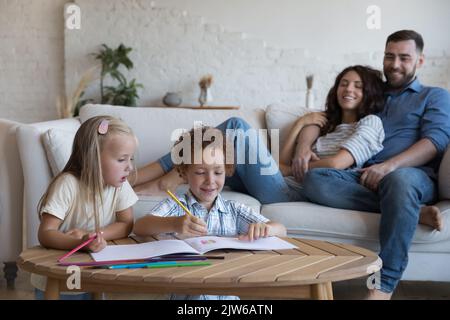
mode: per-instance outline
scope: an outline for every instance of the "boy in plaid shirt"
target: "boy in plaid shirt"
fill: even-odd
[[[134,232],[141,236],[149,236],[164,233],[177,233],[192,236],[214,235],[219,236],[238,236],[242,241],[252,241],[261,237],[276,236],[286,236],[286,229],[282,224],[270,221],[266,218],[245,205],[229,200],[224,200],[220,194],[223,188],[226,176],[231,176],[235,165],[226,163],[225,158],[226,145],[221,131],[210,127],[194,128],[181,137],[173,148],[177,149],[184,144],[179,153],[181,161],[175,165],[179,173],[189,184],[189,192],[177,198],[188,208],[192,215],[185,214],[182,208],[173,200],[169,198],[158,204],[149,215],[144,216],[136,222]],[[198,296],[172,295],[171,299],[190,299],[211,300],[238,299],[237,297],[204,295]],[[195,152],[202,154],[202,161],[194,161]],[[200,136],[202,138],[201,145],[194,140]],[[212,137],[210,141],[203,141],[204,136]],[[187,146],[191,152],[184,154]]]

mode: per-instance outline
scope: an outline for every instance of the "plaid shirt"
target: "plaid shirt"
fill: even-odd
[[[189,210],[193,215],[200,218],[207,223],[208,235],[227,236],[235,236],[241,234],[246,234],[250,224],[260,222],[265,223],[270,220],[260,214],[255,212],[247,206],[232,200],[226,200],[219,194],[216,199],[213,206],[209,212],[197,201],[190,191],[178,198]],[[168,198],[157,205],[152,209],[151,214],[162,217],[177,216],[181,216],[185,214],[182,208],[172,199]]]

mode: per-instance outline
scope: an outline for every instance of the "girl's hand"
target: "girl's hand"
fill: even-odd
[[[81,239],[89,232],[80,229],[74,228],[76,229],[72,229],[64,233],[67,235],[73,237],[77,239]]]
[[[107,246],[107,242],[106,241],[103,237],[103,232],[99,232],[101,233],[97,233],[97,235],[96,239],[95,239],[86,247],[87,249],[88,250],[92,252],[98,252],[105,248]],[[88,240],[90,238],[96,234],[96,233],[89,233],[84,236],[82,240],[83,240],[83,242]]]
[[[251,223],[249,227],[247,235],[243,235],[239,236],[239,240],[250,241],[256,240],[260,238],[264,238],[269,236],[270,230],[270,226],[264,223]]]
[[[297,120],[297,123],[303,125],[303,126],[310,125],[316,125],[320,127],[321,128],[326,125],[327,121],[327,118],[325,112],[310,112],[312,113],[308,113],[301,117]]]
[[[197,236],[202,236],[207,235],[207,230],[206,223],[201,219],[197,217],[189,215],[190,214],[185,214],[185,215],[178,217],[177,218],[176,222],[175,231],[181,234],[187,234]]]

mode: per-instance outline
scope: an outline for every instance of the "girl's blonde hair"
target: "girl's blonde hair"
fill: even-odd
[[[38,206],[38,212],[40,217],[41,211],[47,203],[50,196],[53,194],[56,180],[61,176],[68,173],[74,175],[80,181],[80,198],[83,203],[93,203],[96,230],[99,230],[99,201],[103,205],[103,190],[105,186],[102,173],[101,162],[101,154],[105,141],[113,135],[129,135],[136,139],[135,135],[126,123],[119,119],[109,116],[96,116],[84,122],[79,128],[74,139],[71,156],[61,173],[54,177],[47,190],[40,200]]]

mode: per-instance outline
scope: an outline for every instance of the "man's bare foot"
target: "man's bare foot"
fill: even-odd
[[[380,290],[372,289],[373,290],[369,290],[367,297],[366,295],[366,300],[390,300],[392,296],[392,293],[386,293]]]
[[[434,206],[426,206],[422,207],[420,212],[419,223],[427,225],[439,231],[441,231],[443,227],[443,222],[442,215],[438,207]]]

